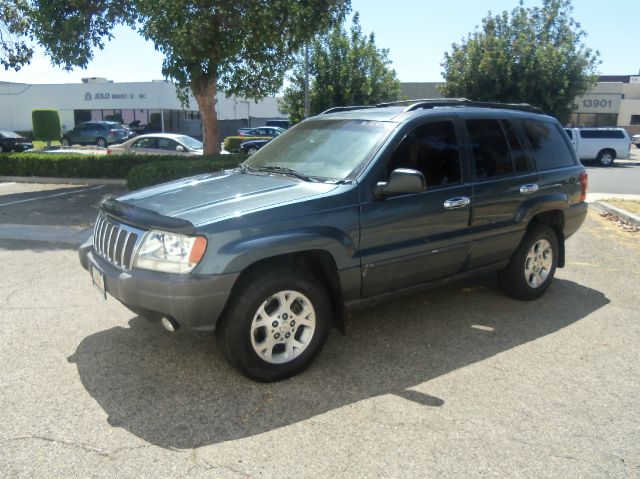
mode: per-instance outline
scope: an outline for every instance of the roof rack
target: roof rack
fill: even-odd
[[[333,107],[320,114],[326,114],[363,109],[378,108],[407,105],[403,111],[408,112],[420,109],[427,109],[441,107],[463,106],[472,107],[500,109],[505,109],[528,112],[544,114],[543,110],[537,107],[524,103],[503,103],[495,102],[475,101],[464,98],[441,98],[437,99],[415,99],[381,103],[375,105],[363,106],[353,106]]]

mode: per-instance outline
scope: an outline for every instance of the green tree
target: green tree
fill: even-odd
[[[18,70],[30,61],[33,53],[31,46],[28,43],[28,31],[29,23],[24,13],[28,6],[25,0],[2,0],[0,3],[0,64],[6,70],[11,69]]]
[[[85,67],[91,59],[95,48],[103,48],[105,40],[111,38],[113,27],[118,24],[126,24],[136,28],[164,54],[163,74],[174,81],[183,99],[187,98],[186,92],[190,89],[198,104],[203,122],[205,154],[218,153],[220,145],[218,135],[215,96],[219,90],[229,95],[239,95],[256,100],[276,93],[281,86],[286,72],[292,67],[293,54],[309,39],[342,19],[350,9],[350,0],[307,0],[300,2],[280,0],[114,0],[99,2],[92,0],[75,0],[71,2],[56,0],[32,0],[33,32],[55,63],[69,69],[75,66]]]
[[[573,10],[570,0],[543,0],[541,7],[525,8],[522,2],[510,12],[505,11],[492,17],[491,11],[482,21],[482,28],[471,34],[459,44],[453,44],[450,52],[446,53],[443,63],[445,83],[442,92],[446,97],[464,97],[475,100],[526,103],[538,106],[564,123],[568,120],[575,98],[588,90],[594,84],[599,53],[592,50],[582,42],[586,34],[572,17]]]
[[[41,109],[32,111],[32,122],[34,139],[41,141],[46,141],[49,148],[51,145],[51,141],[56,141],[61,139],[61,126],[58,110],[47,110]]]
[[[349,32],[342,23],[332,28],[330,32],[316,37],[309,45],[310,99],[310,114],[315,115],[331,107],[351,105],[367,105],[399,99],[401,89],[394,70],[390,68],[391,62],[388,58],[388,50],[376,48],[374,34],[363,35],[359,20],[359,14],[355,13]],[[298,122],[304,118],[304,82],[305,78],[304,55],[299,52],[296,65],[289,78],[290,84],[285,90],[284,95],[279,107],[283,113],[288,114],[292,122]]]

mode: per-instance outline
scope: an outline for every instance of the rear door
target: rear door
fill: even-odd
[[[459,135],[454,116],[443,116],[406,127],[404,133],[399,133],[402,139],[382,160],[361,185],[361,252],[363,296],[369,296],[403,288],[455,274],[464,268],[470,245],[469,224],[471,193],[471,186],[467,183],[463,157],[458,141]],[[379,181],[386,181],[391,171],[399,168],[407,168],[420,171],[426,177],[427,189],[422,193],[376,199],[372,193],[373,186]]]
[[[498,116],[486,117],[465,118],[464,122],[472,156],[473,198],[473,208],[471,222],[473,237],[469,267],[473,269],[494,264],[508,259],[519,243],[524,233],[524,225],[519,221],[522,204],[540,188],[536,183],[537,177],[532,162],[522,145],[522,137],[518,132],[518,126],[507,116],[502,118]]]

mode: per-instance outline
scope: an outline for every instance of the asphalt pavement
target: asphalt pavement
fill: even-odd
[[[74,244],[0,239],[0,327],[3,335],[0,344],[0,477],[103,477],[107,478],[180,477],[357,477],[640,477],[640,317],[636,284],[640,279],[640,236],[624,232],[592,212],[582,229],[567,242],[567,262],[544,297],[534,302],[513,301],[501,293],[492,274],[356,312],[347,321],[347,335],[332,333],[323,352],[308,371],[292,379],[269,385],[253,383],[227,367],[210,334],[168,333],[129,311],[113,299],[102,301],[79,262]],[[0,190],[0,221],[6,224],[64,225],[70,227],[89,226],[102,196],[118,192],[106,188],[82,191],[61,186],[3,194]],[[57,206],[45,215],[33,210]]]

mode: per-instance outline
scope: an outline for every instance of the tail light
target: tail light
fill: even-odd
[[[121,133],[120,132],[120,130],[112,129],[108,132],[113,135]]]
[[[588,186],[588,175],[586,171],[584,171],[580,174],[579,179],[581,191],[581,195],[580,199],[583,203],[586,199]]]

